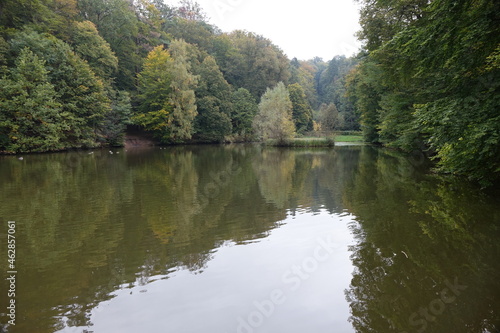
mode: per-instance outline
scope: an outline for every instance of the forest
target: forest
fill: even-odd
[[[0,153],[40,152],[122,145],[127,128],[135,127],[151,133],[163,144],[215,142],[246,142],[277,135],[284,140],[316,131],[362,130],[365,141],[409,152],[421,152],[434,159],[440,172],[464,175],[486,187],[500,180],[500,114],[499,109],[500,25],[500,3],[493,0],[361,0],[359,39],[364,43],[361,51],[355,57],[335,56],[329,61],[318,58],[308,60],[290,59],[269,39],[248,31],[223,32],[211,23],[201,7],[191,0],[182,0],[175,7],[158,0],[3,0],[0,5]],[[325,39],[335,31],[324,31]]]
[[[318,58],[308,61],[290,60],[280,48],[264,37],[247,31],[236,31],[225,33],[210,23],[201,6],[190,0],[183,0],[176,6],[169,6],[158,0],[25,0],[21,1],[7,0],[0,5],[0,68],[2,90],[0,94],[0,151],[11,153],[39,152],[122,144],[127,126],[135,126],[152,133],[162,144],[197,142],[238,142],[256,140],[256,131],[252,122],[258,112],[260,97],[279,83],[285,85],[284,93],[291,104],[283,110],[293,118],[293,135],[313,130],[314,118],[321,105],[330,106],[336,129],[357,130],[359,126],[352,103],[346,98],[344,80],[356,61],[339,55],[328,62]]]

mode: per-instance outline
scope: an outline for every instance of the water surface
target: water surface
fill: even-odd
[[[145,149],[63,153],[24,156],[23,161],[11,156],[0,157],[0,214],[1,224],[0,272],[7,273],[6,222],[16,220],[17,308],[15,326],[6,326],[7,332],[246,332],[498,332],[500,327],[500,203],[498,195],[478,190],[464,181],[430,174],[426,160],[417,155],[407,156],[368,146],[344,146],[331,149],[264,149],[254,146],[238,145],[230,146],[195,146]],[[7,312],[7,284],[2,284],[1,312]],[[2,313],[1,324],[9,319]]]

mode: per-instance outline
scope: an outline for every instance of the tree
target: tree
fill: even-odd
[[[231,116],[233,133],[243,138],[246,136],[250,136],[253,132],[252,123],[254,118],[258,111],[258,106],[250,92],[244,88],[240,88],[232,93],[231,99],[232,105],[231,112]]]
[[[198,114],[195,119],[195,127],[196,137],[203,141],[214,142],[219,142],[223,140],[225,136],[229,135],[232,131],[231,120],[229,116],[230,110],[231,87],[224,78],[213,57],[207,56],[194,72],[199,75],[198,85],[195,91],[197,101],[196,102]]]
[[[173,64],[173,60],[168,51],[165,50],[163,46],[157,46],[149,53],[145,60],[142,71],[138,74],[139,90],[139,111],[144,114],[156,112],[159,114],[166,114],[171,111],[171,107],[169,100],[172,91],[171,87],[172,79],[172,75],[171,71]]]
[[[162,13],[151,0],[136,0],[134,3],[134,9],[137,20],[137,25],[138,31],[135,37],[135,43],[137,46],[137,53],[141,59],[147,55],[155,46],[168,44],[171,38],[166,32],[162,30],[165,24],[165,20]]]
[[[100,133],[104,142],[112,146],[122,146],[124,141],[126,125],[131,123],[132,110],[129,93],[125,91],[116,91],[112,90],[110,93],[111,97],[111,108],[105,115],[100,129]]]
[[[50,1],[44,0],[3,0],[0,4],[0,30],[7,28],[21,29],[29,27],[41,32],[48,32],[60,38],[66,39],[68,36],[68,32],[67,28],[75,18],[77,13],[76,0],[54,0]]]
[[[100,36],[94,23],[87,21],[73,23],[73,30],[71,34],[71,43],[75,52],[83,59],[87,61],[97,76],[109,80],[115,73],[118,67],[118,60],[114,53],[111,49],[109,44]]]
[[[289,93],[283,82],[279,82],[274,89],[268,88],[266,92],[262,97],[259,106],[259,113],[254,117],[253,126],[258,136],[265,140],[270,139],[274,139],[278,141],[278,143],[283,143],[295,136],[295,126],[292,119],[292,103],[290,100]]]
[[[307,98],[303,89],[297,82],[288,86],[289,93],[292,104],[292,116],[298,133],[302,133],[312,130],[312,109],[308,103]]]
[[[385,43],[389,41],[399,32],[409,26],[414,22],[422,18],[425,12],[425,8],[430,3],[426,0],[395,0],[381,1],[361,0],[362,6],[360,13],[360,20],[361,30],[358,34],[359,39],[365,42],[364,46],[366,50],[371,51],[377,50]]]
[[[146,58],[143,66],[143,70],[138,74],[139,88],[138,86],[139,93],[138,97],[139,101],[138,113],[133,118],[134,122],[144,127],[147,131],[152,131],[155,135],[168,141],[169,124],[171,123],[172,109],[171,101],[172,89],[172,73],[173,60],[168,51],[164,50],[163,46],[158,46],[151,51]]]
[[[328,62],[328,66],[320,73],[317,87],[319,102],[327,104],[334,103],[338,109],[340,117],[345,121],[338,125],[338,129],[347,130],[359,130],[359,121],[357,116],[355,113],[355,107],[346,96],[346,78],[349,73],[356,64],[356,60],[352,58],[347,58],[344,56],[336,56]]]
[[[194,131],[194,119],[197,114],[196,100],[194,90],[199,79],[190,72],[190,65],[187,58],[187,43],[182,40],[174,40],[171,44],[169,49],[173,58],[172,78],[171,89],[172,87],[171,103],[173,107],[170,137],[172,142],[179,142],[191,138]]]
[[[7,66],[9,57],[8,56],[9,49],[9,45],[1,35],[0,37],[0,76],[2,76],[4,72],[6,72],[8,68]]]
[[[49,69],[47,73],[48,81],[55,87],[57,101],[61,104],[61,115],[64,125],[64,136],[61,140],[66,148],[85,147],[96,146],[97,132],[99,125],[110,106],[102,81],[97,78],[88,64],[72,51],[70,46],[62,41],[50,35],[42,35],[35,32],[20,32],[15,34],[10,41],[11,51],[14,55],[18,55],[27,47],[41,60],[45,61],[45,67]]]
[[[318,98],[317,91],[315,85],[315,75],[318,68],[314,66],[312,66],[310,62],[306,61],[299,61],[296,57],[290,61],[290,76],[289,83],[292,84],[297,83],[303,88],[308,100],[309,104],[312,108],[317,108]]]
[[[48,73],[44,66],[45,62],[32,52],[29,48],[25,47],[20,53],[15,62],[15,67],[11,68],[8,76],[0,79],[0,110],[0,150],[10,152],[42,152],[64,148],[64,144],[61,139],[66,125],[61,115],[61,105],[57,100],[57,96],[54,87],[48,80]]]
[[[498,61],[500,37],[500,28],[496,19],[500,4],[491,0],[483,0],[475,2],[446,0],[409,2],[391,0],[387,1],[365,1],[361,16],[362,32],[366,51],[356,79],[351,79],[350,94],[360,113],[364,129],[372,141],[379,141],[387,145],[409,151],[419,150],[430,151],[435,156],[441,171],[464,175],[485,185],[500,180],[500,160],[499,156],[500,130],[498,123],[500,65]]]
[[[347,96],[356,108],[357,113],[360,115],[360,121],[364,139],[365,141],[373,143],[380,143],[379,126],[380,122],[379,118],[380,102],[382,94],[385,90],[380,81],[381,74],[380,67],[372,60],[365,60],[353,69],[346,78],[347,82]]]
[[[339,113],[334,103],[327,104],[322,104],[319,111],[319,115],[321,127],[323,131],[333,132],[332,131],[336,130],[340,122],[339,117]]]
[[[244,88],[250,91],[257,101],[268,87],[272,87],[282,81],[286,83],[289,77],[289,62],[285,54],[269,40],[261,36],[251,33],[243,31],[233,31],[228,37],[230,42],[229,46],[219,40],[219,46],[225,48],[216,52],[217,56],[217,61],[220,65],[225,77],[230,84],[237,88]]]
[[[165,31],[175,38],[178,39],[182,39],[191,44],[198,45],[202,49],[209,52],[212,50],[213,39],[215,36],[215,28],[209,24],[203,21],[191,20],[180,17],[176,17],[166,23]]]
[[[134,8],[128,0],[79,0],[80,16],[96,25],[100,35],[108,42],[112,50],[119,60],[118,65],[118,70],[116,82],[118,88],[128,90],[134,90],[136,85],[135,78],[135,74],[140,70],[142,58],[146,55],[141,53],[140,47],[136,42],[139,38],[139,22]],[[143,50],[147,53],[151,50]]]
[[[194,21],[206,22],[208,19],[206,14],[198,3],[194,1],[190,0],[181,0],[179,6],[176,10],[176,15],[181,18],[189,20]]]
[[[196,113],[194,89],[198,79],[189,72],[190,66],[187,60],[187,44],[183,41],[173,41],[168,52],[161,45],[151,51],[146,59],[143,69],[139,75],[139,83],[140,101],[139,112],[134,118],[134,122],[142,126],[147,130],[152,131],[163,143],[178,143],[191,138],[194,130],[193,124]]]

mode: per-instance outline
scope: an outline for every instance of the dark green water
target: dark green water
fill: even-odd
[[[251,145],[178,147],[163,149],[96,151],[24,156],[23,161],[14,156],[0,156],[0,273],[2,277],[0,319],[5,331],[35,333],[57,332],[132,333],[206,332],[210,333],[297,332],[500,332],[500,196],[481,192],[460,180],[443,178],[428,173],[426,162],[418,156],[406,157],[390,151],[366,146],[348,146],[325,150],[262,149]],[[15,221],[15,296],[9,297],[8,222]],[[8,325],[8,307],[12,298],[15,302],[15,325]]]

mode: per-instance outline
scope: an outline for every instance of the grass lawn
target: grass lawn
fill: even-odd
[[[362,135],[339,135],[335,136],[335,141],[338,142],[364,142]]]

